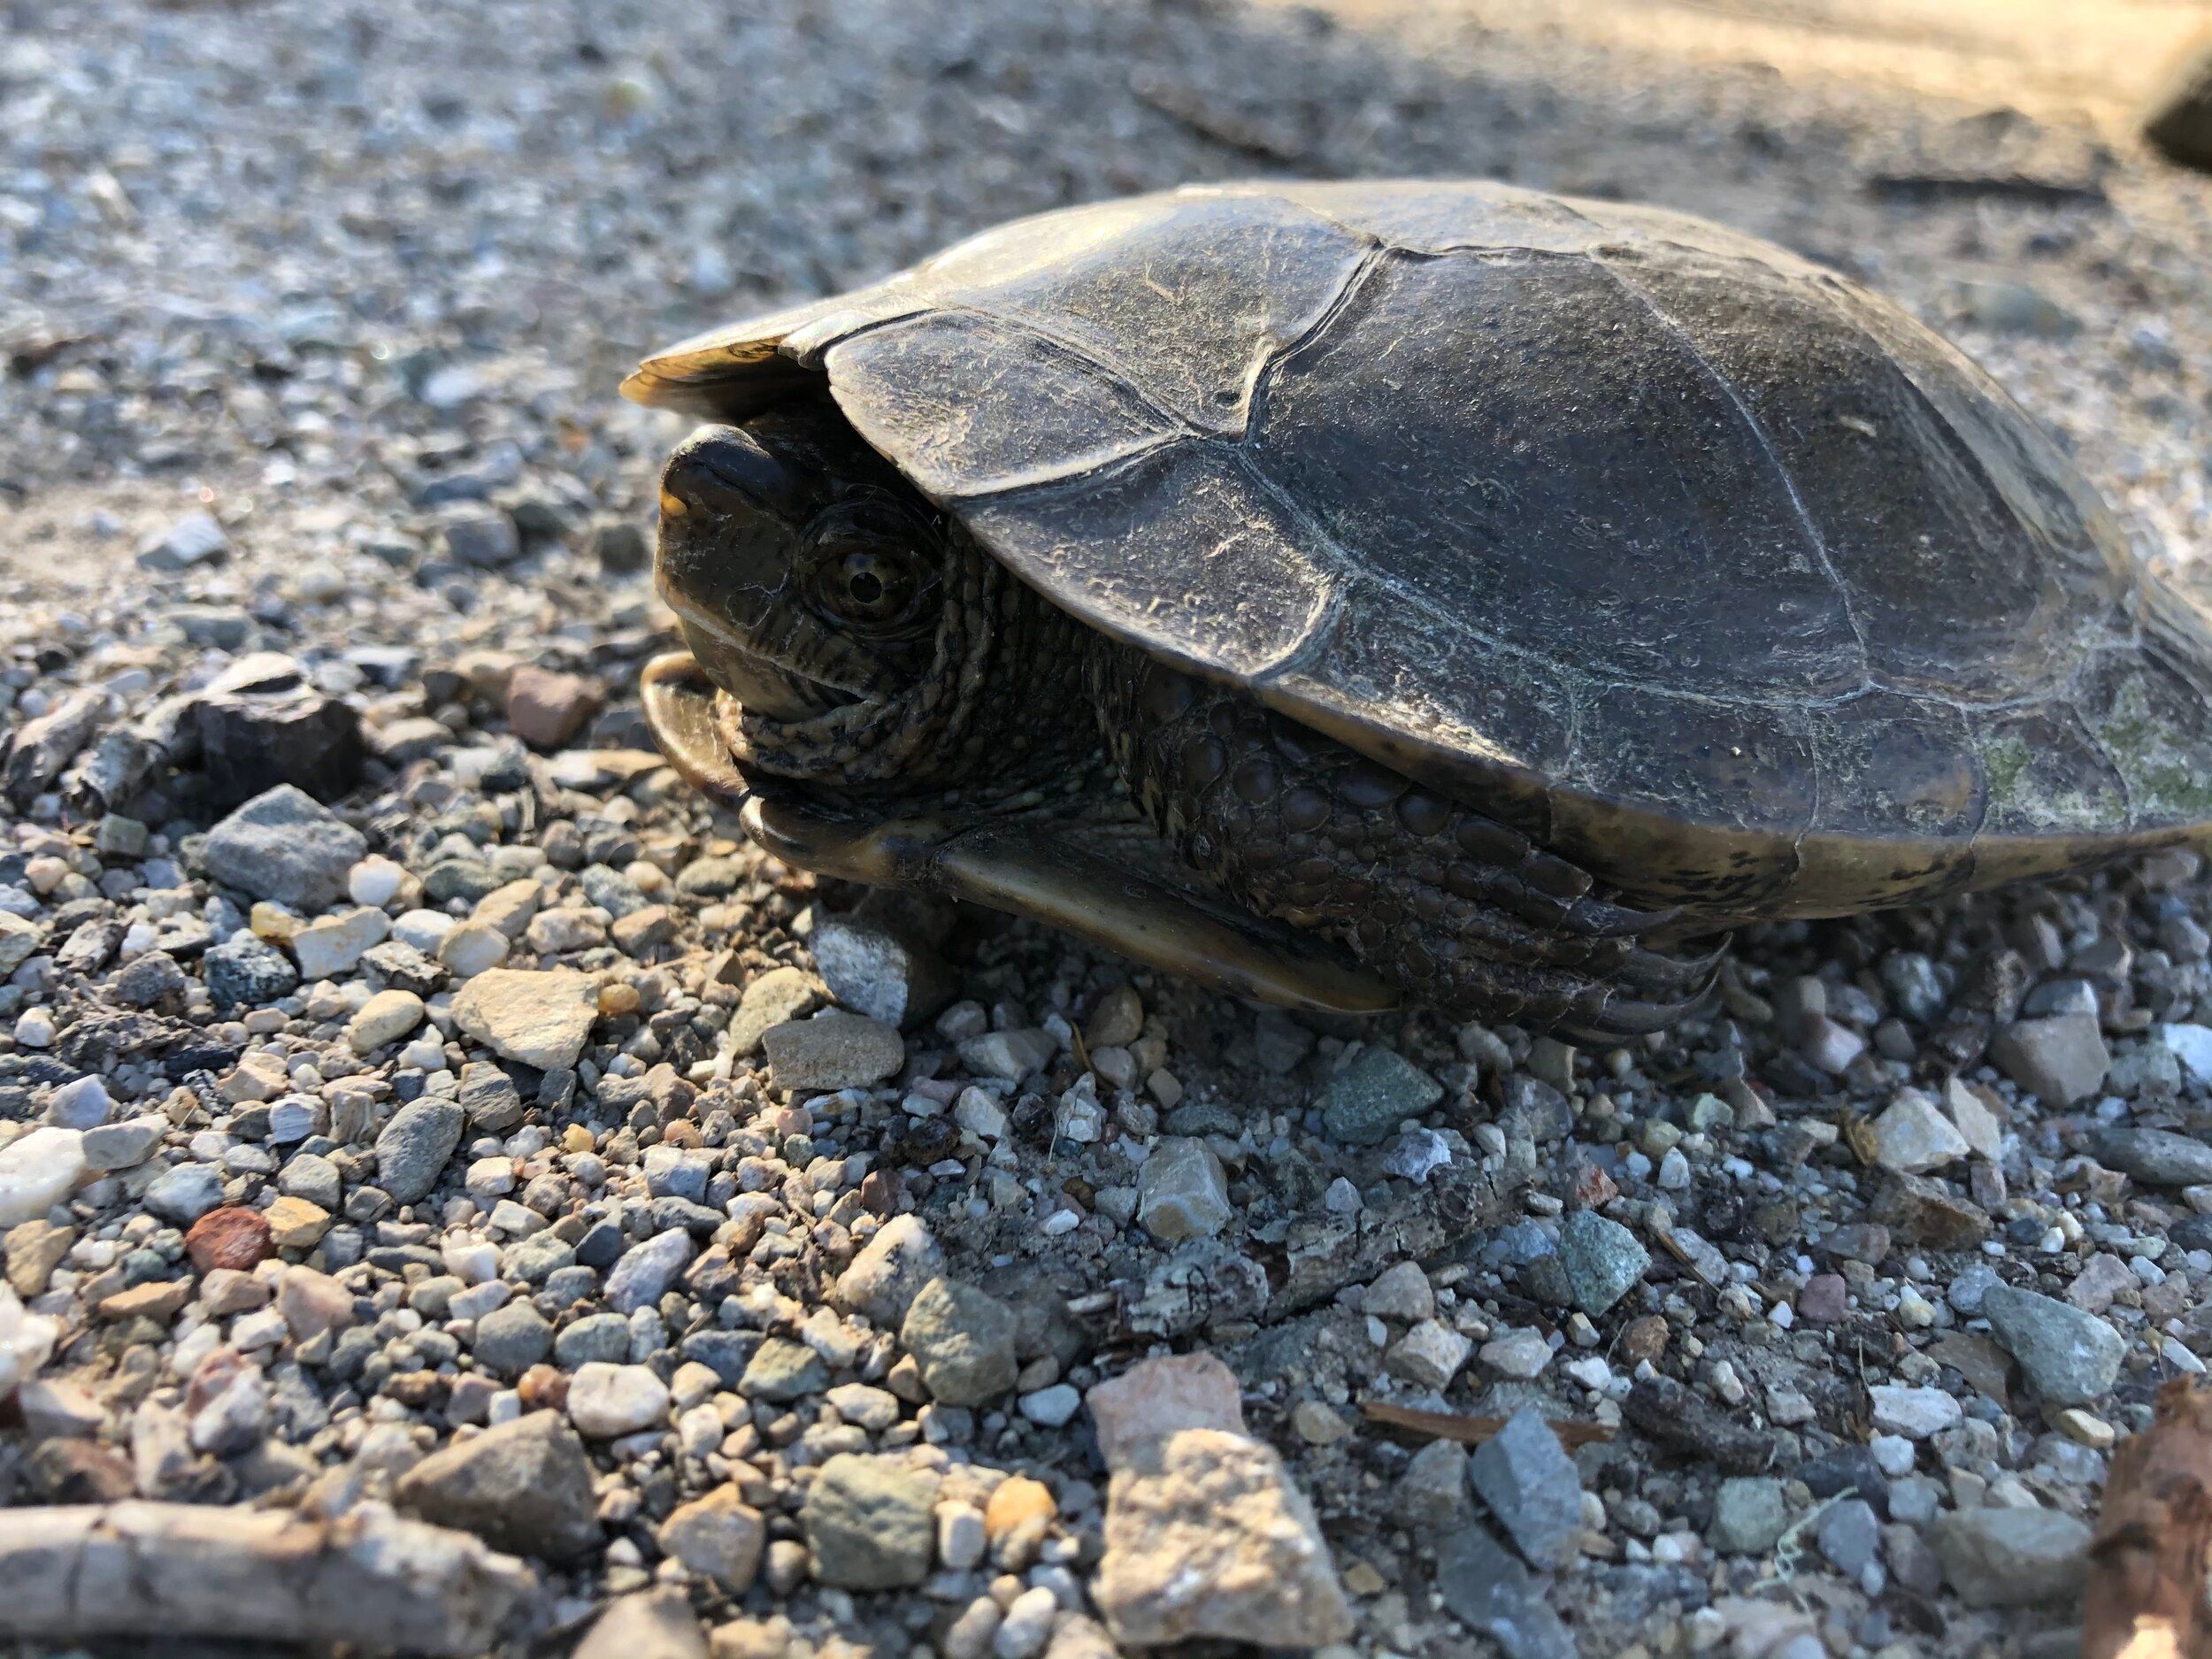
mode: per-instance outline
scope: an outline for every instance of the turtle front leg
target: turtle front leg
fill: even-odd
[[[1108,742],[1134,798],[1191,864],[1253,911],[1342,943],[1370,970],[1455,1017],[1509,1021],[1603,1041],[1660,1031],[1707,1000],[1722,953],[1676,956],[1640,941],[1676,920],[1674,913],[1640,911],[1608,900],[1587,872],[1533,844],[1524,835],[1268,710],[1245,694],[1192,680],[1140,653],[1102,642],[1093,653],[1089,677]]]

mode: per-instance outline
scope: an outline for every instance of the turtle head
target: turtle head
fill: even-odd
[[[930,670],[949,557],[947,522],[825,403],[764,413],[739,426],[703,426],[674,451],[663,472],[656,574],[660,592],[680,619],[686,641],[710,679],[754,718],[773,723],[806,722],[851,703],[896,700]]]

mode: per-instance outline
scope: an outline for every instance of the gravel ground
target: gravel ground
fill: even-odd
[[[2212,887],[2181,853],[2086,881],[1745,940],[1720,1018],[1611,1053],[1423,1017],[1340,1025],[1256,1011],[1000,920],[833,892],[754,853],[657,764],[635,713],[634,671],[667,637],[643,572],[657,461],[682,427],[611,396],[640,349],[740,311],[850,285],[1010,214],[1202,177],[1470,173],[1703,211],[1853,272],[1953,334],[2073,446],[2153,559],[2180,573],[2208,539],[2212,225],[2207,186],[2062,127],[1740,66],[1640,81],[1604,54],[1426,17],[1363,34],[1317,12],[1210,4],[236,5],[19,4],[0,47],[0,1218],[13,1299],[0,1303],[0,1489],[15,1506],[149,1499],[218,1508],[191,1567],[126,1573],[60,1612],[12,1594],[0,1630],[179,1629],[185,1585],[278,1636],[360,1638],[363,1605],[426,1651],[551,1651],[599,1618],[590,1659],[858,1654],[1089,1659],[1192,1636],[1363,1655],[2062,1655],[2109,1449],[2212,1345]],[[186,1558],[166,1509],[81,1540],[61,1517],[0,1517],[0,1574],[139,1526],[141,1563]],[[380,1599],[299,1594],[257,1522],[274,1516]],[[1510,1419],[1474,1452],[1369,1408]]]

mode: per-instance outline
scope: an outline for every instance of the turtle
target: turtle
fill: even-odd
[[[1649,1035],[1709,1004],[1732,933],[1755,921],[1843,916],[2089,866],[2212,833],[2212,630],[2192,602],[2150,574],[2070,458],[1983,370],[1893,302],[1774,244],[1678,212],[1467,180],[1205,184],[1015,219],[878,283],[707,333],[647,357],[621,387],[631,399],[703,418],[662,472],[656,580],[687,647],[647,666],[645,718],[673,766],[791,865],[983,903],[1264,1003],[1357,1015],[1409,1005],[1604,1042]]]

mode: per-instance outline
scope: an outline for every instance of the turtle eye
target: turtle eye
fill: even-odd
[[[875,630],[893,629],[917,618],[926,585],[919,562],[902,548],[880,546],[849,547],[841,551],[833,545],[824,549],[827,556],[818,568],[817,595],[820,607],[835,620]]]

